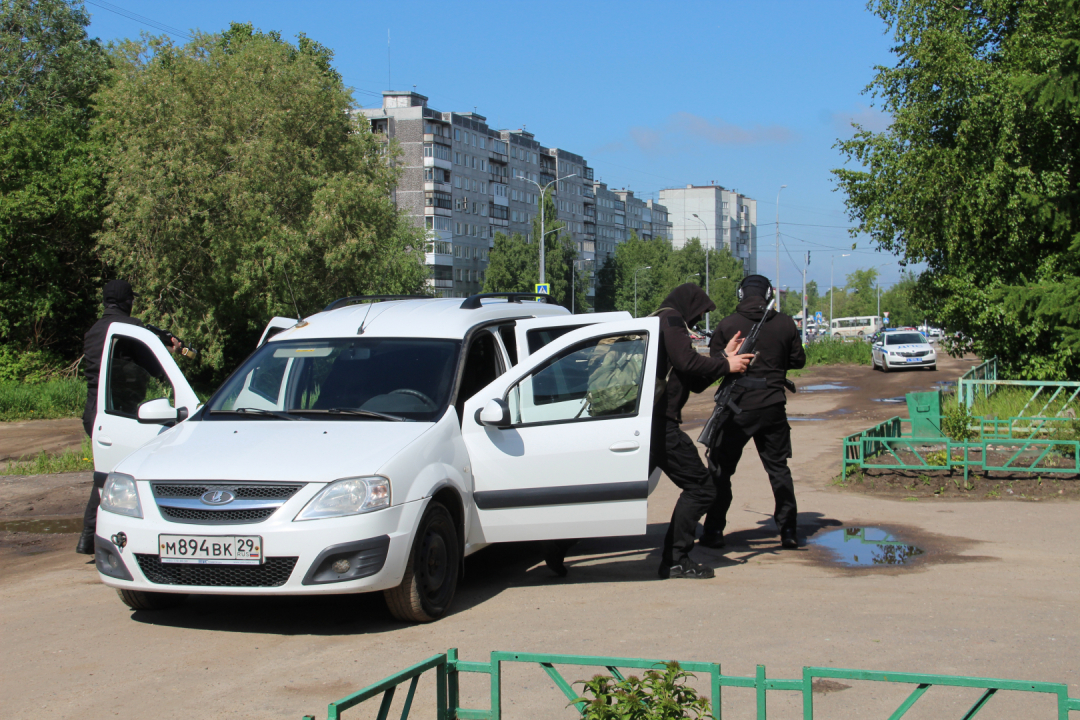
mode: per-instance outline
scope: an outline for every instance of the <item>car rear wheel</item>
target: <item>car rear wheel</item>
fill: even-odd
[[[149,592],[135,590],[117,589],[117,593],[120,598],[130,609],[138,611],[151,611],[162,610],[174,607],[184,602],[186,595],[182,594]]]
[[[383,592],[390,613],[397,619],[410,622],[430,622],[439,618],[447,612],[455,594],[461,565],[461,555],[457,531],[451,513],[440,503],[433,500],[425,511],[416,533],[402,582],[399,586]]]

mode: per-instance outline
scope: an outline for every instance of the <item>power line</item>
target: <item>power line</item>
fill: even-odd
[[[102,0],[83,0],[88,4],[106,10],[134,21],[148,26],[171,35],[178,35],[189,40],[194,40],[194,37],[185,32],[120,7]]]

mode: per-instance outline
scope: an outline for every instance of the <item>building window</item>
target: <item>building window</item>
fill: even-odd
[[[449,193],[439,192],[425,192],[425,205],[429,207],[434,207],[446,209],[450,209],[452,206],[451,196]]]
[[[460,129],[456,128],[454,130],[454,137],[455,141],[460,141]]]

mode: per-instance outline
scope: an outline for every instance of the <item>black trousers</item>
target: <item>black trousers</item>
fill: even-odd
[[[704,513],[713,505],[716,498],[716,488],[710,476],[709,470],[701,460],[697,447],[688,435],[680,429],[679,424],[668,419],[655,419],[653,436],[651,444],[650,473],[657,467],[661,468],[682,492],[677,500],[665,538],[663,547],[662,562],[665,567],[680,563],[687,558],[695,542],[697,523]]]
[[[781,536],[795,535],[797,508],[792,476],[786,461],[792,456],[790,429],[787,419],[785,405],[780,403],[755,410],[745,410],[740,414],[730,416],[721,429],[722,434],[718,443],[709,453],[709,466],[716,489],[715,499],[706,516],[704,527],[706,533],[722,533],[726,525],[726,516],[732,501],[731,478],[735,471],[745,446],[752,438],[771,484],[775,502],[774,519]]]
[[[83,533],[92,535],[96,529],[96,515],[100,502],[100,491],[103,487],[106,475],[95,472],[93,486],[84,512],[83,525]],[[87,435],[92,437],[93,426],[96,415],[96,392],[93,398],[88,399],[83,418],[83,425]]]

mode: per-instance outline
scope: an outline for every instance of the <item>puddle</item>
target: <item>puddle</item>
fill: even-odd
[[[876,402],[889,403],[897,404],[906,403],[906,397],[900,396],[901,397],[883,398],[876,398],[872,400]]]
[[[924,550],[896,539],[889,533],[879,528],[869,527],[848,527],[829,531],[817,537],[810,538],[808,542],[825,548],[832,553],[836,562],[844,567],[863,567],[904,565],[915,558],[924,554]]]
[[[80,518],[32,519],[0,521],[0,531],[9,532],[21,532],[43,534],[78,533],[82,531],[83,523],[81,517]]]
[[[826,418],[810,417],[794,417],[790,416],[786,419],[790,422],[817,422],[824,421]]]
[[[956,381],[937,381],[932,383],[932,386],[947,387],[951,387],[957,385]]]
[[[798,392],[816,392],[852,389],[851,386],[847,386],[836,383],[827,383],[825,384],[818,384],[798,387]]]

